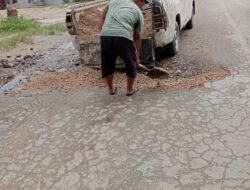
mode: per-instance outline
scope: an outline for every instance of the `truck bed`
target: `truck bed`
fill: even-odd
[[[76,28],[76,33],[73,37],[74,45],[78,49],[81,62],[85,65],[96,66],[100,65],[101,58],[100,55],[100,32],[98,26],[99,19],[102,12],[102,9],[107,2],[108,1],[96,1],[95,3],[83,6],[73,7],[71,12],[72,14],[73,22],[75,22]],[[150,67],[154,66],[154,51],[152,39],[152,18],[151,9],[150,5],[146,5],[143,12],[145,20],[145,28],[142,34],[141,62],[143,64]],[[118,64],[123,61],[118,58]]]

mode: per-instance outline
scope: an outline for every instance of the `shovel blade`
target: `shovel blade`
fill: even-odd
[[[152,78],[168,79],[169,77],[169,72],[168,74],[167,70],[164,69],[159,67],[155,67],[151,69],[147,74],[147,76],[151,77]]]

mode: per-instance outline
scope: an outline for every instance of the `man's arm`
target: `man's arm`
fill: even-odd
[[[106,18],[107,13],[109,9],[109,4],[108,4],[103,8],[102,13],[99,20],[99,30],[101,31]]]
[[[137,22],[134,28],[134,40],[136,48],[136,57],[137,55],[136,61],[137,67],[140,63],[140,56],[141,40],[141,33],[144,27],[144,18],[141,11],[139,9],[139,12],[137,12]]]
[[[134,32],[134,40],[136,48],[136,61],[137,67],[140,63],[140,55],[141,41],[141,37],[140,33]]]
[[[101,31],[106,17],[107,13],[104,9],[100,17],[99,24],[99,30]]]

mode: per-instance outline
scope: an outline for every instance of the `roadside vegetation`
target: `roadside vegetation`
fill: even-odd
[[[0,50],[7,49],[14,47],[19,43],[24,42],[28,42],[32,41],[32,36],[37,35],[53,35],[59,32],[61,32],[65,31],[65,25],[61,23],[42,27],[36,20],[32,20],[21,17],[16,17],[18,18],[10,18],[3,20],[0,21]]]

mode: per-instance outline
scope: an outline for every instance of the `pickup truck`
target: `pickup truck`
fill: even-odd
[[[0,0],[0,10],[3,9],[7,8],[6,7],[6,3],[5,0]]]
[[[153,28],[152,26],[153,33],[154,47],[156,48],[163,47],[167,46],[168,53],[171,55],[177,54],[180,50],[180,31],[184,28],[189,29],[193,29],[193,17],[195,13],[195,0],[152,0],[152,16]]]
[[[155,56],[155,52],[160,49],[166,50],[166,54],[173,56],[177,54],[180,50],[180,34],[182,29],[193,29],[193,18],[195,14],[195,0],[148,0],[149,3],[145,5],[144,10],[145,24],[146,32],[142,35],[141,62],[144,66],[154,67],[156,58]],[[79,23],[84,16],[80,14],[83,14],[87,9],[92,9],[92,13],[96,12],[101,11],[103,6],[109,2],[106,0],[98,0],[76,6],[72,7],[70,11],[66,13],[66,26],[69,33],[73,36],[75,47],[79,50],[80,56],[81,61],[88,65],[92,65],[91,61],[96,63],[99,58],[100,61],[100,47],[98,46],[98,42],[93,43],[95,47],[91,47],[91,50],[85,49],[90,47],[88,42],[88,46],[84,45],[84,41],[85,41],[80,33],[83,29],[79,29]],[[90,60],[87,54],[96,52],[92,57],[96,57]],[[91,27],[95,27],[98,23],[93,22]],[[85,38],[89,38],[87,35]]]

